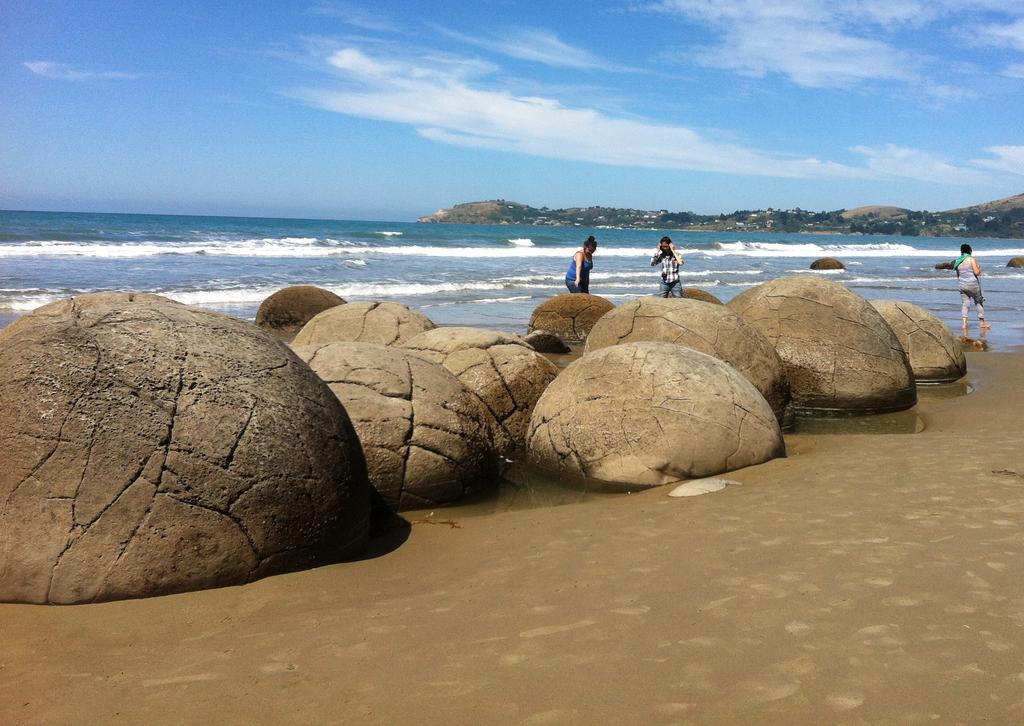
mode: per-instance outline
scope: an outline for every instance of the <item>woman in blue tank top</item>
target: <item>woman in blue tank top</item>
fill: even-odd
[[[585,241],[582,248],[575,253],[566,272],[565,282],[570,293],[589,293],[589,277],[593,264],[592,256],[598,245],[594,236],[589,236]]]

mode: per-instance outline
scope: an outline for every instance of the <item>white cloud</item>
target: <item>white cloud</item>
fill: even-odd
[[[53,79],[74,81],[97,80],[134,80],[140,78],[140,74],[122,72],[118,71],[91,71],[76,69],[65,64],[46,61],[32,61],[23,63],[29,70],[38,75]]]
[[[989,169],[1001,172],[1024,175],[1024,146],[1013,145],[987,147],[985,151],[997,158],[991,159],[980,159],[972,160],[973,164]]]
[[[463,34],[444,27],[434,26],[438,31],[460,42],[503,54],[510,57],[535,62],[554,67],[616,71],[628,71],[633,69],[621,67],[607,62],[587,50],[570,45],[548,30],[535,28],[514,28],[484,36]]]
[[[943,24],[926,32],[945,32],[956,22],[965,23],[977,21],[970,11],[991,11],[1003,17],[1022,13],[999,0],[777,0],[662,0],[646,7],[708,26],[717,33],[718,41],[699,50],[694,58],[701,64],[753,76],[782,75],[799,85],[811,87],[847,87],[875,82],[895,82],[911,85],[928,95],[947,100],[966,94],[946,82],[941,84],[928,79],[924,71],[935,59],[907,51],[906,46],[887,34],[908,29],[919,30],[943,18]],[[985,26],[990,38],[1007,44],[1024,42],[1024,31],[1017,30],[1018,23],[1012,26]]]
[[[1009,65],[1002,71],[1002,75],[1011,78],[1024,79],[1024,63],[1014,63]]]
[[[398,32],[398,26],[387,16],[371,11],[352,2],[321,2],[310,9],[311,13],[323,16],[334,17],[349,25],[374,32]]]
[[[616,116],[591,108],[566,106],[555,98],[514,94],[508,90],[488,88],[479,76],[484,69],[471,63],[461,65],[435,59],[410,60],[368,55],[363,49],[349,47],[332,53],[327,62],[342,77],[343,89],[307,89],[293,94],[313,106],[353,116],[410,125],[423,137],[440,143],[611,165],[720,172],[734,174],[796,178],[909,178],[940,183],[984,183],[989,177],[979,169],[966,169],[927,153],[892,145],[880,148],[858,147],[854,150],[866,157],[866,166],[851,166],[831,161],[787,155],[708,138],[689,127]]]
[[[1003,47],[1010,47],[1024,52],[1024,17],[1015,22],[1007,24],[999,24],[985,25],[978,28],[977,33],[977,42]]]
[[[987,173],[957,165],[937,155],[916,149],[890,144],[879,147],[857,146],[850,149],[866,157],[867,168],[879,176],[884,176],[913,179],[928,182],[939,182],[949,184],[990,184],[994,181]]]

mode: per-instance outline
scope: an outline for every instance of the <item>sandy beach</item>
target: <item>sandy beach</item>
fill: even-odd
[[[0,721],[7,723],[547,723],[1020,723],[1024,716],[1024,533],[1024,457],[1019,446],[1019,412],[1024,404],[1024,360],[1019,353],[969,353],[969,396],[945,397],[924,391],[915,410],[925,429],[916,435],[788,434],[788,457],[729,474],[742,485],[700,497],[670,499],[665,488],[565,505],[473,516],[459,508],[406,514],[412,526],[376,540],[367,559],[267,579],[249,585],[158,598],[69,607],[0,604],[5,641],[0,661]]]

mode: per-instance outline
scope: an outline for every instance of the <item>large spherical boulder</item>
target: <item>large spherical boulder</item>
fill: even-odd
[[[797,275],[771,281],[745,291],[726,304],[771,341],[785,364],[794,407],[799,410],[828,412],[865,413],[903,410],[916,404],[916,388],[907,356],[890,326],[868,302],[842,285],[813,275]]]
[[[1009,260],[1006,266],[1013,268],[1019,268],[1024,267],[1024,257],[1018,256],[1019,257],[1014,257]]]
[[[695,287],[683,287],[681,290],[681,298],[695,300],[709,303],[717,305],[723,305],[722,301],[712,294],[701,288]]]
[[[387,504],[397,511],[429,507],[455,501],[491,483],[496,461],[492,433],[487,413],[474,395],[446,369],[407,350],[367,343],[331,343],[320,346],[296,347],[296,351],[330,387],[351,416],[366,457],[370,481]]]
[[[16,319],[0,331],[0,340],[30,326],[49,323],[63,323],[76,316],[82,311],[95,306],[108,305],[124,306],[139,303],[159,303],[178,304],[170,299],[157,294],[127,291],[91,293],[60,299],[37,308]]]
[[[496,448],[499,454],[508,454],[524,442],[527,426],[536,401],[558,373],[557,367],[529,346],[518,336],[478,328],[453,326],[437,328],[420,334],[400,346],[443,366],[460,380],[480,401],[491,416]]]
[[[361,450],[347,415],[331,392],[305,364],[280,343],[246,322],[172,303],[79,303],[62,318],[53,316],[7,337],[0,346],[0,533],[0,600],[39,603],[77,603],[154,595],[244,583],[259,577],[359,553],[367,541],[370,490]]]
[[[615,306],[605,298],[584,293],[568,293],[555,296],[543,302],[533,311],[528,326],[528,331],[545,330],[552,332],[567,341],[584,341],[596,321]]]
[[[717,358],[734,367],[749,380],[766,399],[780,420],[789,401],[789,387],[782,362],[771,343],[756,329],[742,320],[736,313],[722,305],[710,305],[696,300],[647,297],[633,300],[618,306],[598,320],[587,339],[585,351],[589,352],[617,344],[646,341],[676,343]]]
[[[426,316],[398,303],[390,302],[357,302],[333,307],[316,315],[297,333],[293,341],[294,347],[325,344],[332,342],[359,342],[386,345],[399,345],[422,332],[435,328],[434,323]]]
[[[845,269],[845,265],[838,259],[831,257],[824,257],[816,260],[810,264],[809,269],[814,270],[841,270]]]
[[[345,303],[344,299],[329,290],[310,285],[299,285],[284,288],[277,291],[264,300],[258,309],[255,320],[256,325],[275,335],[286,338],[293,336],[308,322],[320,312]]]
[[[785,454],[784,443],[776,418],[762,395],[737,370],[715,358],[672,343],[644,342],[612,346],[588,353],[567,367],[542,395],[532,415],[527,441],[531,458],[539,465],[573,479],[591,480],[591,486],[624,489],[641,489],[716,474],[760,463]]]
[[[880,313],[896,334],[909,359],[916,381],[933,383],[954,381],[966,374],[967,366],[962,347],[948,327],[935,315],[916,305],[904,302],[878,300],[870,302]]]

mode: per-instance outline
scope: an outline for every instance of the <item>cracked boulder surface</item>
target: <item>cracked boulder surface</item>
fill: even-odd
[[[904,410],[917,403],[916,387],[908,359],[895,333],[882,316],[863,298],[840,284],[812,275],[795,275],[770,281],[745,291],[728,302],[727,306],[764,335],[775,347],[786,368],[793,408],[812,413],[830,412],[860,414]]]
[[[632,300],[617,307],[598,320],[586,341],[585,351],[589,352],[619,344],[645,341],[675,343],[714,357],[732,366],[751,382],[768,402],[781,422],[790,398],[784,365],[770,342],[756,329],[742,320],[736,313],[721,305],[711,305],[695,300],[646,297]]]
[[[158,303],[179,304],[172,300],[157,294],[126,291],[92,293],[60,299],[35,309],[18,318],[0,330],[0,341],[28,327],[48,323],[59,323],[76,317],[92,307],[105,304],[130,305],[137,303]]]
[[[519,336],[472,327],[446,326],[422,333],[400,346],[448,369],[479,400],[489,414],[498,454],[507,455],[523,444],[530,417],[537,400],[558,373],[557,367],[531,347]]]
[[[313,285],[297,285],[283,288],[275,292],[262,302],[257,312],[255,320],[256,325],[278,337],[287,338],[294,336],[303,326],[319,313],[336,306],[346,304],[345,300],[331,291]]]
[[[371,343],[388,346],[399,345],[422,332],[433,329],[435,325],[428,317],[399,303],[389,302],[358,302],[337,306],[324,311],[312,318],[296,335],[292,343],[294,347],[326,344],[333,342],[354,342]]]
[[[4,465],[0,471],[0,601],[69,604],[148,596],[245,583],[271,574],[340,559],[361,552],[367,541],[370,492],[362,453],[348,417],[328,388],[286,347],[249,323],[170,302],[81,301],[0,341],[0,445]]]
[[[701,288],[695,287],[683,287],[680,292],[682,299],[688,299],[701,301],[717,305],[723,305],[722,301],[712,294]]]
[[[967,371],[967,363],[961,344],[946,324],[933,314],[921,307],[907,302],[880,300],[870,302],[892,328],[908,356],[915,379],[920,382],[933,383],[951,382],[963,377]]]
[[[568,341],[583,341],[599,318],[615,306],[606,299],[598,296],[584,293],[564,293],[551,298],[543,302],[533,311],[528,326],[528,332],[539,330],[546,330]]]
[[[396,511],[425,508],[457,501],[471,492],[493,484],[497,464],[489,417],[477,398],[456,378],[442,366],[409,351],[374,344],[341,342],[295,348],[295,352],[305,360],[341,401],[352,420],[366,458],[370,481],[386,503]]]
[[[540,398],[532,416],[527,439],[529,454],[534,463],[574,480],[584,480],[587,487],[623,490],[636,490],[723,473],[786,455],[783,439],[776,417],[767,402],[746,378],[720,360],[688,348],[665,342],[640,342],[612,346],[588,353],[565,368]]]

